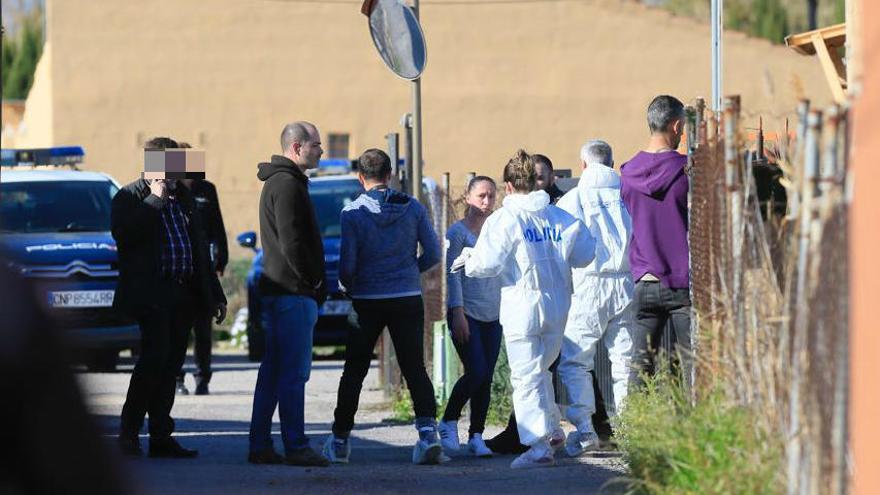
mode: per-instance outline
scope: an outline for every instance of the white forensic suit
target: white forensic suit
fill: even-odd
[[[564,336],[558,374],[571,402],[565,415],[582,433],[593,432],[591,417],[596,409],[593,384],[590,372],[593,368],[597,341],[602,338],[609,353],[614,394],[613,407],[610,401],[606,401],[609,415],[613,417],[620,409],[627,392],[631,370],[632,345],[630,331],[634,323],[632,304],[634,285],[629,268],[628,251],[632,230],[631,219],[621,198],[621,178],[612,168],[602,164],[592,163],[585,168],[577,187],[568,192],[558,201],[558,206],[585,223],[596,243],[595,258],[588,267],[572,269],[574,291]]]
[[[534,446],[546,441],[559,426],[560,414],[556,405],[549,367],[559,355],[562,338],[572,294],[571,266],[584,267],[593,259],[595,242],[583,224],[565,211],[551,204],[546,191],[537,191],[526,194],[513,194],[504,198],[503,207],[488,217],[475,246],[464,264],[465,274],[470,277],[501,277],[500,321],[502,325],[511,375],[514,408],[521,443]]]

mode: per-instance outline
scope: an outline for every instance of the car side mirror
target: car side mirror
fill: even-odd
[[[242,247],[248,248],[256,250],[257,236],[255,232],[251,231],[247,231],[242,233],[237,236],[237,240],[238,244]]]

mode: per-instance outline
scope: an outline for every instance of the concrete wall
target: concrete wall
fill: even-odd
[[[368,147],[384,147],[384,133],[399,130],[400,116],[410,109],[410,86],[389,73],[375,52],[363,17],[354,3],[308,3],[260,0],[145,0],[137,3],[106,0],[49,0],[48,38],[53,47],[54,144],[81,144],[87,149],[87,167],[110,172],[123,183],[135,177],[142,165],[141,141],[156,134],[171,135],[208,150],[208,176],[217,183],[230,234],[256,226],[259,184],[255,177],[255,163],[278,151],[278,133],[285,122],[301,118],[315,122],[323,132],[350,132],[353,155]],[[608,0],[541,3],[428,3],[421,10],[428,43],[428,67],[423,81],[426,174],[435,176],[451,170],[454,183],[462,182],[468,170],[499,176],[501,167],[518,147],[549,154],[560,168],[576,167],[578,147],[588,138],[604,137],[615,147],[619,163],[635,152],[645,139],[644,109],[656,93],[672,93],[685,100],[710,94],[709,26],[633,3]],[[742,94],[745,109],[764,113],[772,131],[803,95],[823,104],[831,99],[817,62],[781,47],[733,33],[726,36],[725,92]]]

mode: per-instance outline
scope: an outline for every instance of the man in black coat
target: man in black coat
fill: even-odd
[[[211,270],[216,272],[218,276],[222,276],[228,261],[228,252],[227,239],[216,188],[212,183],[202,178],[182,179],[183,183],[190,192],[204,227],[205,235],[209,248]],[[195,339],[194,354],[197,370],[194,376],[196,384],[195,395],[209,395],[209,390],[208,386],[212,376],[211,366],[212,348],[212,324],[210,314],[195,318],[193,329]],[[189,393],[184,381],[185,373],[182,368],[178,374],[176,388],[177,392],[185,395]],[[178,145],[182,148],[191,148],[189,144],[182,142]]]
[[[226,301],[215,272],[211,267],[207,244],[201,220],[190,193],[173,178],[156,178],[163,173],[145,172],[145,177],[125,186],[113,197],[111,213],[111,232],[117,243],[120,276],[114,302],[114,308],[135,318],[139,323],[142,337],[140,354],[132,375],[125,403],[122,410],[119,443],[124,454],[141,455],[138,437],[145,415],[149,413],[150,457],[195,457],[198,451],[183,448],[171,436],[175,426],[170,414],[174,402],[176,377],[185,357],[188,332],[197,316],[215,315],[218,323],[225,318]],[[179,147],[171,138],[154,138],[145,144],[145,150],[165,150]]]

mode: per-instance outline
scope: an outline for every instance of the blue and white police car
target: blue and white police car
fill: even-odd
[[[113,311],[112,305],[118,277],[116,244],[110,233],[111,200],[119,188],[119,184],[107,174],[77,170],[76,164],[83,162],[84,153],[81,147],[59,147],[55,148],[21,150],[3,149],[0,170],[0,250],[6,263],[31,282],[45,302],[48,312],[57,326],[65,331],[78,353],[90,369],[104,371],[115,369],[120,349],[136,349],[141,339],[137,323]]]

